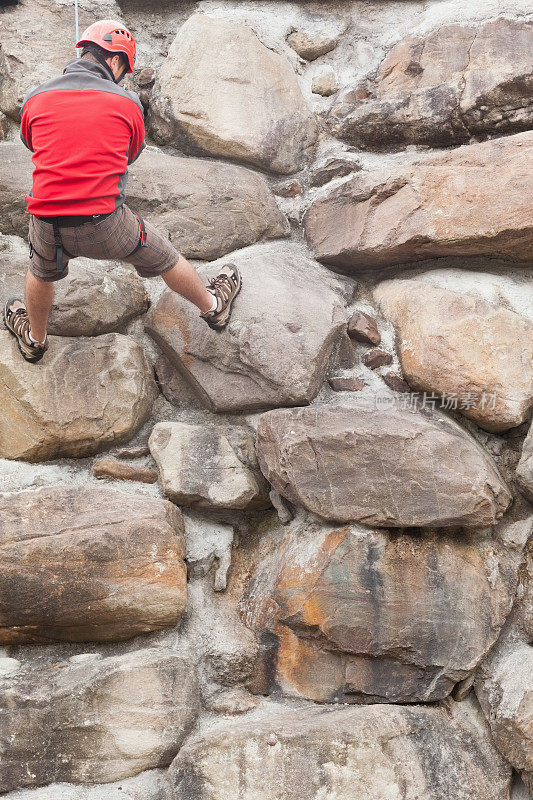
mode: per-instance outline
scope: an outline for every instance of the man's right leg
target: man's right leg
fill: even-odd
[[[172,268],[161,274],[161,276],[169,288],[182,296],[197,306],[203,314],[213,308],[213,294],[207,290],[207,289],[195,268],[185,258],[182,254],[179,254],[178,261]]]

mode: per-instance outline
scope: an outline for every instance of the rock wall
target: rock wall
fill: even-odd
[[[122,17],[138,39],[138,60],[128,85],[138,91],[145,110],[149,147],[130,171],[129,203],[159,226],[207,279],[228,259],[240,266],[244,283],[227,330],[219,335],[205,326],[195,309],[155,280],[142,282],[128,265],[79,259],[57,288],[49,350],[38,366],[23,363],[8,332],[0,331],[0,794],[11,800],[526,800],[533,791],[533,434],[529,429],[533,399],[533,171],[533,16],[526,0],[289,2],[214,0],[196,2],[80,1],[80,28],[101,17]],[[56,74],[73,55],[73,7],[58,0],[22,0],[0,8],[0,286],[5,297],[22,292],[27,259],[25,198],[31,182],[31,158],[17,138],[24,91]]]

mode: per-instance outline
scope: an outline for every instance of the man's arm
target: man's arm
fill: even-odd
[[[26,105],[24,105],[21,124],[20,137],[25,146],[31,151],[34,152],[32,143],[31,130],[31,124],[28,111]]]
[[[128,154],[128,164],[133,163],[138,158],[145,146],[145,131],[144,120],[142,112],[136,104],[132,118],[132,132]]]

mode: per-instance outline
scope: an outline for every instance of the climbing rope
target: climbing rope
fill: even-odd
[[[78,9],[78,0],[74,0],[75,18],[75,43],[77,43],[79,39],[79,32]],[[80,49],[76,48],[76,57],[79,58],[81,53]]]

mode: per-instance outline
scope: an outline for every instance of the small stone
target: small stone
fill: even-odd
[[[310,181],[310,186],[315,187],[321,186],[336,178],[344,177],[362,168],[360,162],[353,159],[344,159],[335,157],[328,159],[317,167],[311,174]]]
[[[269,493],[269,496],[272,503],[277,512],[279,520],[283,524],[287,524],[293,520],[294,515],[285,500],[276,489],[272,488]]]
[[[375,319],[362,311],[356,310],[348,322],[348,335],[352,338],[363,343],[378,345],[381,341],[381,337]]]
[[[158,474],[155,470],[145,467],[129,465],[110,457],[106,457],[95,462],[92,469],[93,475],[98,478],[114,478],[122,480],[128,480],[151,484],[156,483],[158,478]]]
[[[295,197],[299,195],[302,195],[303,191],[302,184],[298,181],[293,181],[288,183],[282,184],[274,188],[274,194],[278,196],[285,197]]]
[[[287,38],[288,44],[303,58],[309,61],[314,60],[332,50],[337,46],[338,39],[324,34],[308,34],[302,31],[292,31]]]
[[[259,699],[246,690],[237,687],[232,689],[224,689],[205,699],[207,710],[217,714],[231,716],[246,713],[256,708],[259,703]]]
[[[346,391],[359,391],[363,389],[366,384],[358,378],[353,376],[337,376],[329,379],[328,382],[333,391],[339,392]]]
[[[393,362],[393,358],[391,354],[381,349],[374,349],[364,354],[363,361],[366,366],[373,370],[392,363]]]
[[[150,450],[147,444],[145,445],[140,445],[136,447],[130,447],[122,448],[115,453],[116,458],[123,459],[134,459],[144,457],[150,454]]]
[[[312,82],[311,89],[314,94],[318,94],[325,97],[330,96],[338,91],[338,84],[336,74],[331,68],[313,77]]]
[[[155,69],[149,67],[141,70],[138,77],[138,83],[139,87],[144,88],[152,87],[155,81],[156,74]]]
[[[267,736],[267,744],[270,746],[274,746],[278,743],[278,739],[276,735],[272,733]]]
[[[335,360],[335,365],[340,369],[351,369],[357,364],[357,358],[351,338],[345,333],[343,333],[340,338]]]
[[[411,387],[409,385],[401,376],[396,373],[388,372],[382,376],[385,383],[394,391],[399,392],[406,393],[411,391]]]

